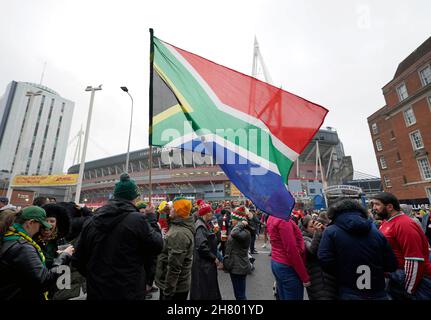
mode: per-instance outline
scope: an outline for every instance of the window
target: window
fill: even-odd
[[[316,192],[317,191],[313,188],[310,188],[310,194],[315,194]]]
[[[427,195],[431,203],[431,186],[430,188],[426,188]]]
[[[404,83],[402,84],[396,89],[398,94],[399,100],[400,102],[407,98],[408,96],[407,90],[405,85]]]
[[[407,179],[405,175],[403,175],[403,178],[404,184],[407,184]]]
[[[374,142],[376,143],[376,147],[377,151],[382,151],[382,146],[381,141],[382,140],[378,139]]]
[[[390,179],[385,175],[384,174],[384,179],[385,185],[387,188],[391,188],[392,187]]]
[[[397,152],[397,162],[401,161],[401,157],[399,152]]]
[[[421,70],[420,72],[420,76],[423,86],[425,86],[431,83],[431,68],[428,64],[428,66]]]
[[[404,111],[404,115],[405,121],[407,126],[410,126],[416,123],[416,119],[412,108],[411,107]]]
[[[428,96],[428,103],[430,111],[431,111],[431,96]]]
[[[381,169],[387,169],[387,166],[384,156],[381,156],[380,159]]]
[[[373,123],[372,126],[372,133],[374,134],[378,134],[378,128],[376,123]]]
[[[418,161],[418,165],[419,167],[423,178],[427,180],[431,179],[431,169],[430,164],[428,160],[428,158],[422,158],[417,160]]]
[[[423,143],[419,130],[413,131],[415,132],[410,133],[411,143],[412,141],[413,150],[418,150],[424,147]]]

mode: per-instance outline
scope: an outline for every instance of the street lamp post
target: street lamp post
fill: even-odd
[[[75,197],[75,203],[78,204],[80,203],[80,197],[82,185],[83,176],[85,164],[85,160],[88,141],[90,130],[91,119],[94,99],[95,91],[102,90],[102,85],[98,85],[100,86],[94,88],[88,85],[85,91],[91,91],[90,105],[89,108],[85,133],[83,150],[81,158],[81,160],[79,172],[77,185]]]
[[[128,88],[124,86],[122,86],[121,89],[128,94],[131,99],[132,104],[131,107],[131,117],[129,131],[129,135],[127,152],[126,161],[126,171],[128,174],[129,170],[129,166],[130,150],[130,144],[132,128],[133,114],[133,99],[129,92],[128,93]]]
[[[23,137],[25,137],[27,133],[29,125],[28,120],[32,106],[34,102],[34,97],[37,96],[41,95],[43,92],[40,90],[35,92],[31,91],[26,92],[26,96],[30,97],[29,98],[28,107],[25,114],[23,122],[23,125],[20,137],[18,141],[18,143],[19,143],[17,152],[15,156],[15,161],[12,168],[8,186],[7,195],[6,195],[10,203],[11,199],[13,190],[12,185],[13,180],[17,172],[16,168],[17,166],[18,161],[18,157],[22,156],[23,144]]]

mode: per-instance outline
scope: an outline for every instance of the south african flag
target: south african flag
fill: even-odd
[[[259,208],[270,215],[285,219],[289,217],[295,203],[294,199],[287,188],[287,179],[293,163],[311,140],[321,126],[328,111],[323,107],[288,92],[169,44],[152,36],[152,64],[153,68],[151,88],[152,102],[150,106],[150,144],[156,146],[187,149],[203,155],[210,155],[242,193]]]

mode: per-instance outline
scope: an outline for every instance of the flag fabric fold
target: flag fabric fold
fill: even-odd
[[[215,164],[219,165],[234,185],[261,210],[271,215],[285,219],[289,218],[295,202],[287,187],[287,179],[293,163],[311,140],[321,126],[328,111],[323,107],[276,87],[218,64],[169,44],[153,36],[152,77],[152,105],[150,109],[151,125],[150,145],[172,148],[179,148],[192,151],[203,156],[211,156]]]

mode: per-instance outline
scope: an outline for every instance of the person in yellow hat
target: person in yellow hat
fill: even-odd
[[[169,228],[168,219],[170,212],[171,209],[169,204],[167,201],[163,201],[159,204],[158,209],[158,222],[162,231],[162,232],[164,235],[168,232]]]

